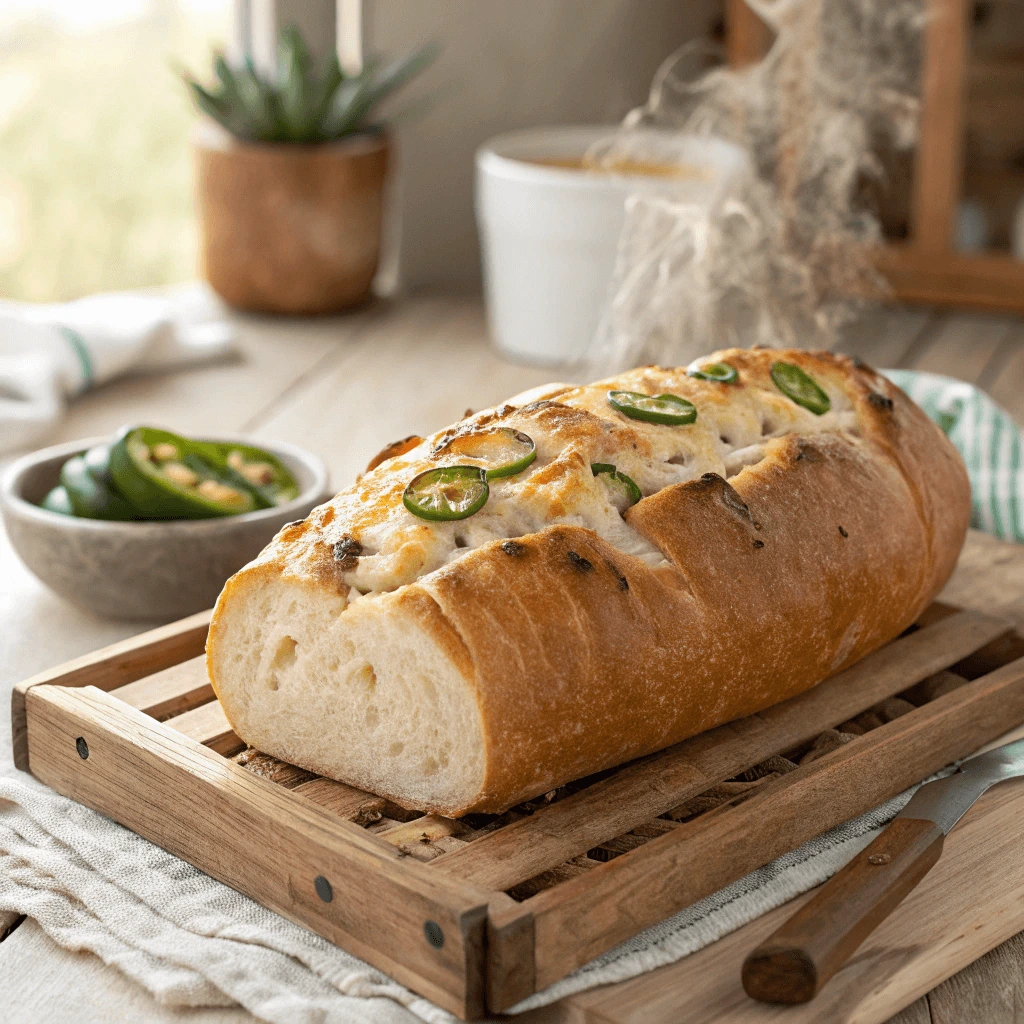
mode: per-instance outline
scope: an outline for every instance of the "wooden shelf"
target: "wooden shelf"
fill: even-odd
[[[925,251],[910,243],[890,243],[879,251],[878,266],[891,285],[895,297],[903,301],[936,305],[1007,311],[1024,314],[1024,263],[1007,254],[988,253],[970,254]]]
[[[876,264],[891,284],[895,297],[903,301],[1024,313],[1024,262],[999,252],[959,253],[954,248],[957,212],[964,190],[964,151],[968,93],[990,92],[1020,79],[1020,71],[1003,60],[988,60],[975,67],[968,62],[971,4],[966,0],[926,0],[928,20],[924,33],[924,62],[922,80],[922,109],[913,180],[910,238],[906,243],[889,243],[880,250]],[[762,57],[770,39],[759,19],[741,0],[730,0],[728,7],[728,50],[731,65],[740,66]],[[991,111],[987,119],[1006,120],[1004,111]],[[1018,99],[1011,95],[1006,102],[1013,108]]]

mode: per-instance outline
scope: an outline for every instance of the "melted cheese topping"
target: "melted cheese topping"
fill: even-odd
[[[739,383],[724,384],[687,377],[685,369],[641,368],[616,377],[612,386],[607,383],[584,386],[552,385],[519,395],[496,409],[485,410],[425,440],[410,451],[382,463],[321,509],[334,509],[330,521],[321,516],[322,534],[330,544],[347,537],[357,539],[363,552],[342,575],[353,591],[352,596],[390,591],[414,581],[487,542],[530,534],[559,523],[590,528],[611,545],[655,567],[666,563],[661,552],[626,523],[603,483],[590,471],[590,463],[612,463],[636,482],[644,496],[712,472],[728,478],[761,461],[765,441],[787,435],[857,430],[857,416],[845,387],[847,371],[816,362],[807,368],[831,399],[831,411],[818,417],[780,393],[769,378],[767,353],[727,353],[708,358],[732,362],[740,371]],[[416,474],[436,466],[472,462],[441,450],[454,437],[500,424],[526,432],[536,443],[537,459],[519,475],[491,481],[489,501],[479,512],[465,520],[438,523],[421,520],[404,508],[401,494]],[[685,397],[699,408],[697,421],[686,426],[667,426],[630,419],[611,407],[606,394],[612,387],[655,395],[667,392]]]

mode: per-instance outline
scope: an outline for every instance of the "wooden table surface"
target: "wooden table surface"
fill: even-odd
[[[438,297],[377,304],[343,317],[302,321],[237,316],[239,360],[162,376],[123,379],[80,398],[47,443],[107,433],[127,421],[149,422],[187,433],[247,432],[258,438],[286,440],[315,451],[327,461],[334,485],[344,486],[386,442],[413,433],[426,433],[522,389],[553,379],[552,371],[509,364],[487,346],[480,300]],[[0,1024],[27,1024],[52,1020],[87,1022],[131,1020],[241,1023],[255,1020],[242,1009],[171,1009],[157,1005],[144,991],[92,955],[62,950],[34,924],[0,913]],[[1017,318],[896,308],[882,313],[849,331],[842,348],[878,366],[901,366],[945,373],[980,384],[1024,423],[1024,324]],[[0,533],[0,698],[20,678],[139,631],[143,625],[106,622],[68,605],[44,589],[18,561]],[[892,1018],[900,1024],[1000,1023],[1014,1021],[1024,1001],[1024,938],[1017,935]],[[654,1024],[675,1020],[675,1000],[685,1000],[672,965],[633,981],[580,995],[545,1013],[542,1019],[566,1023],[630,1021]],[[970,595],[954,577],[950,596],[967,603],[996,600],[1013,619],[1024,624],[1024,551],[973,539],[966,558],[987,560],[996,593]],[[202,288],[186,288],[178,292],[184,316],[202,316],[211,303]],[[0,714],[0,774],[10,775],[10,721]],[[715,946],[696,956],[715,956]]]

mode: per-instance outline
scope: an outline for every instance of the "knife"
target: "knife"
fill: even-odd
[[[763,1002],[794,1004],[808,1002],[931,869],[941,854],[944,838],[973,804],[991,785],[1024,775],[1024,738],[981,754],[962,763],[952,774],[921,786],[902,811],[877,838],[825,884],[817,894],[746,958],[742,971],[743,988],[750,997]]]

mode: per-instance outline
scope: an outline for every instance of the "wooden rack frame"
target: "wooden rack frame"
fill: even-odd
[[[1024,312],[1024,263],[1005,253],[962,253],[955,250],[957,215],[962,195],[964,152],[965,108],[971,0],[926,0],[928,15],[924,41],[921,118],[913,181],[910,239],[904,243],[889,243],[879,250],[878,265],[899,300],[938,305]],[[771,33],[743,0],[727,0],[727,45],[730,64],[738,67],[759,60],[771,45]]]
[[[208,683],[202,654],[209,620],[208,612],[137,637],[25,681],[12,694],[15,762],[58,791],[93,807],[252,898],[319,933],[465,1019],[506,1009],[636,933],[903,789],[1024,720],[1024,639],[990,616],[936,604],[907,634],[800,697],[497,815],[470,815],[460,821],[403,810],[378,797],[248,750],[232,731]],[[823,754],[821,735],[841,723],[858,737]],[[709,793],[717,793],[717,807],[701,810]],[[782,754],[791,758],[784,774],[776,771]]]

